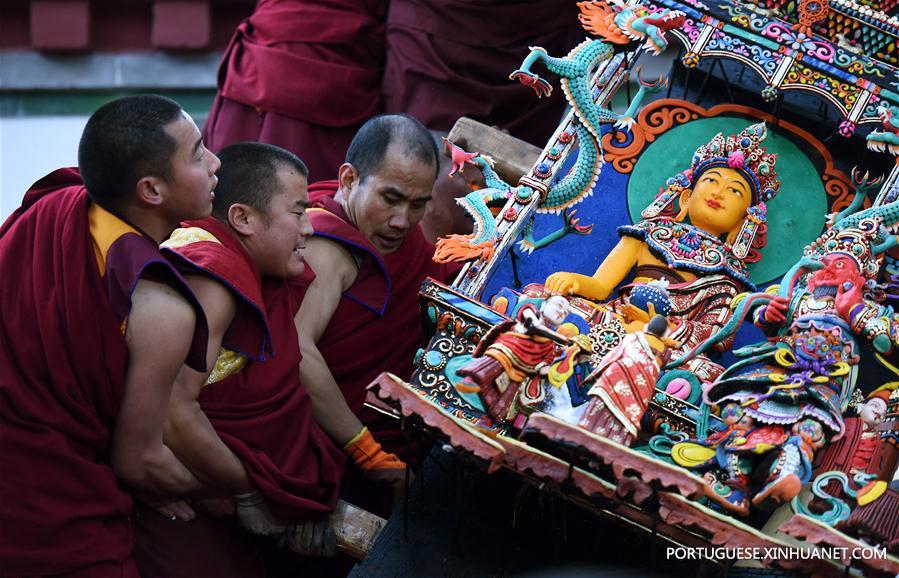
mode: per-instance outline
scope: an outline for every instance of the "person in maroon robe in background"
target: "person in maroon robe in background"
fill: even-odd
[[[432,130],[448,131],[460,116],[467,116],[509,131],[512,135],[542,147],[556,128],[565,107],[565,100],[561,90],[554,90],[552,96],[538,100],[528,91],[509,80],[509,74],[518,68],[532,46],[542,46],[553,56],[564,56],[587,36],[579,24],[577,2],[570,0],[516,0],[511,2],[487,0],[391,0],[386,23],[386,63],[381,88],[384,110],[389,113],[402,112],[412,115]]]
[[[487,0],[391,0],[373,0],[259,0],[253,14],[239,25],[223,57],[218,74],[218,91],[203,133],[212,151],[241,141],[261,141],[286,148],[304,159],[314,181],[335,175],[354,133],[368,118],[383,111],[409,113],[434,130],[448,131],[460,116],[469,116],[542,147],[557,125],[566,104],[561,90],[540,100],[508,78],[535,45],[543,46],[553,55],[564,55],[586,37],[578,22],[576,2],[568,0],[520,0],[512,3]]]
[[[405,482],[405,463],[382,449],[381,444],[396,452],[404,447],[404,438],[395,419],[383,424],[376,413],[363,408],[367,386],[384,370],[409,380],[415,354],[424,344],[419,318],[418,289],[428,275],[444,281],[448,269],[432,262],[434,247],[425,240],[418,224],[429,201],[437,170],[437,147],[430,133],[414,118],[404,115],[383,115],[366,122],[354,138],[336,180],[310,186],[312,207],[308,212],[316,233],[307,245],[306,260],[316,275],[304,292],[302,305],[296,319],[303,359],[300,368],[302,381],[309,387],[317,421],[351,457],[365,479],[389,482],[397,492]],[[366,509],[378,509],[366,503]]]
[[[79,145],[79,169],[61,169],[40,180],[26,193],[22,205],[0,228],[0,292],[4,300],[0,323],[0,445],[4,473],[0,474],[0,574],[5,576],[138,577],[132,559],[131,498],[123,486],[149,500],[165,515],[190,518],[190,509],[181,501],[161,500],[159,495],[186,494],[199,488],[199,483],[163,444],[163,425],[173,380],[184,363],[200,371],[205,368],[206,324],[202,309],[184,280],[159,252],[158,245],[183,218],[201,218],[210,214],[219,160],[203,146],[198,128],[175,102],[158,96],[133,96],[102,105],[89,119]]]
[[[381,111],[380,89],[384,58],[384,25],[388,0],[259,0],[253,14],[239,25],[224,55],[218,74],[218,91],[203,132],[212,151],[243,141],[261,141],[285,148],[303,158],[314,179],[329,178],[335,174],[355,132],[367,119]]]
[[[147,510],[135,522],[138,537],[135,559],[144,578],[247,577],[262,574],[255,543],[238,525],[251,532],[282,539],[292,549],[306,555],[335,554],[337,540],[326,519],[337,503],[345,457],[313,419],[309,395],[299,380],[300,349],[293,319],[299,308],[297,293],[288,284],[305,270],[301,252],[313,230],[304,212],[309,203],[306,182],[307,169],[300,159],[284,149],[260,143],[240,143],[219,151],[222,162],[212,218],[183,223],[162,246],[197,293],[209,321],[208,373],[185,368],[175,381],[164,441],[207,487],[235,496],[236,520],[231,516],[214,519],[202,512],[190,523],[173,522]],[[317,542],[305,543],[300,538],[311,523],[320,525]],[[235,505],[216,503],[215,513],[233,513]]]

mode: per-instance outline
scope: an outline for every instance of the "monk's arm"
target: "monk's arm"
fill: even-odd
[[[309,391],[315,418],[330,437],[342,448],[362,431],[362,424],[349,407],[341,391],[317,346],[318,341],[324,332],[338,306],[343,293],[351,286],[357,273],[356,265],[348,251],[335,242],[319,238],[313,238],[308,241],[305,259],[316,274],[305,295],[300,309],[294,317],[303,357],[299,368],[301,380]]]
[[[641,249],[642,241],[625,235],[607,256],[592,276],[572,273],[554,273],[547,278],[545,285],[550,292],[563,295],[576,294],[595,301],[606,299],[620,282],[624,279],[636,263]]]
[[[165,442],[182,462],[207,486],[232,494],[249,492],[252,487],[241,461],[220,438],[198,403],[198,398],[208,374],[195,371],[185,365],[181,369],[172,388],[168,417],[165,426]],[[237,302],[230,290],[217,281],[205,276],[191,275],[187,280],[204,309],[209,327],[209,337],[207,355],[207,368],[211,371],[215,364],[225,332],[236,314]]]
[[[141,279],[135,287],[125,335],[129,353],[123,396],[112,440],[111,465],[118,477],[136,490],[157,495],[182,495],[199,489],[200,483],[163,443],[163,432],[172,384],[187,356],[195,332],[196,314],[185,298],[166,285]]]

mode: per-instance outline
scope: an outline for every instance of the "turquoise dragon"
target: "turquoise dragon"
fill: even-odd
[[[560,76],[562,89],[575,114],[575,133],[578,143],[578,157],[574,167],[564,178],[553,184],[536,210],[540,213],[562,214],[563,227],[539,240],[533,239],[534,223],[531,219],[525,228],[520,246],[526,253],[541,248],[570,233],[589,234],[593,227],[581,225],[574,211],[568,210],[591,193],[603,165],[600,125],[613,123],[618,127],[630,127],[633,123],[633,116],[646,94],[658,91],[664,86],[664,82],[647,83],[640,79],[641,87],[625,114],[618,114],[597,104],[594,100],[591,75],[615,55],[615,44],[631,49],[634,43],[642,41],[644,50],[657,54],[667,47],[665,32],[681,25],[684,20],[683,12],[663,10],[652,15],[644,7],[632,0],[628,3],[579,2],[580,18],[585,29],[600,36],[604,40],[587,40],[578,45],[564,58],[551,58],[543,48],[533,47],[519,68],[509,77],[533,89],[539,98],[551,94],[553,86],[530,69],[540,61],[548,70]],[[520,191],[499,178],[485,160],[478,161],[477,154],[465,153],[472,157],[468,164],[476,164],[485,174],[487,187],[456,201],[471,215],[475,225],[473,235],[455,235],[439,240],[435,259],[442,261],[488,260],[493,256],[497,239],[495,217],[490,208],[501,204]],[[559,147],[548,145],[544,155],[550,159],[559,159]],[[539,174],[545,162],[535,166],[535,173]]]
[[[879,110],[879,115],[884,131],[874,130],[867,137],[867,144],[869,149],[879,152],[888,151],[891,155],[895,156],[899,155],[899,107],[895,106],[882,106]]]
[[[464,163],[478,167],[484,176],[485,188],[475,191],[456,201],[473,219],[475,232],[471,235],[452,235],[438,241],[434,258],[438,262],[460,261],[470,259],[473,252],[482,262],[493,257],[496,233],[494,210],[501,209],[518,190],[501,179],[494,169],[492,159],[483,155],[461,151],[468,157]],[[530,220],[523,233],[522,247],[530,247],[529,252],[535,249],[544,247],[569,233],[587,235],[592,231],[593,225],[581,225],[575,209],[570,212],[566,209],[563,216],[565,222],[560,229],[538,240],[533,239],[534,225]],[[447,146],[460,150],[458,146],[447,140]]]

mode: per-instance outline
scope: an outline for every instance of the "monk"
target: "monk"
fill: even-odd
[[[283,538],[290,547],[305,554],[332,553],[337,543],[325,520],[336,504],[345,458],[313,420],[309,395],[298,379],[300,353],[293,318],[300,305],[287,283],[305,270],[301,252],[313,230],[305,213],[309,203],[304,162],[284,149],[260,143],[241,143],[221,150],[222,163],[212,217],[183,223],[162,246],[184,273],[203,306],[209,323],[208,371],[200,372],[184,366],[174,384],[165,436],[166,443],[212,493],[233,497],[230,504],[199,502],[214,513],[236,513],[236,518],[211,519],[202,509],[190,524],[170,521],[144,510],[136,521],[138,544],[135,557],[143,576],[260,576],[254,543],[237,525],[253,533]],[[298,539],[309,523],[319,523],[318,542],[304,543]],[[197,557],[198,547],[208,555]]]
[[[157,249],[181,219],[209,216],[220,161],[204,147],[198,128],[176,102],[157,96],[132,96],[104,104],[88,120],[78,148],[79,169],[60,169],[41,179],[26,194],[22,204],[0,228],[0,291],[5,299],[0,324],[0,448],[4,471],[0,480],[0,573],[13,576],[138,577],[132,558],[131,492],[138,493],[166,515],[190,518],[190,510],[180,501],[161,501],[159,496],[186,495],[200,488],[199,482],[163,443],[163,429],[172,383],[183,364],[205,370],[206,318],[188,285]]]
[[[315,184],[309,189],[313,207],[308,212],[316,232],[308,244],[305,257],[316,277],[308,285],[296,321],[303,357],[300,367],[301,380],[309,387],[316,418],[339,446],[343,447],[367,479],[390,482],[396,490],[405,481],[405,463],[382,449],[380,443],[389,443],[399,449],[402,437],[394,422],[385,427],[374,412],[363,409],[367,387],[382,371],[390,371],[407,380],[412,375],[414,354],[423,345],[417,293],[425,277],[446,278],[446,269],[432,262],[434,247],[424,239],[419,224],[430,199],[438,167],[436,143],[428,132],[417,120],[405,115],[384,115],[366,122],[353,139],[336,181]],[[368,428],[376,431],[377,442]]]
[[[354,134],[364,121],[381,111],[380,87],[384,56],[384,23],[387,7],[387,0],[331,0],[324,2],[305,0],[259,0],[252,15],[239,25],[223,57],[218,74],[218,91],[203,133],[213,151],[243,141],[260,141],[280,146],[302,156],[315,179],[329,178],[335,174]]]
[[[508,131],[514,136],[542,147],[555,129],[567,105],[561,90],[557,90],[549,97],[537,100],[520,86],[510,83],[509,74],[517,68],[531,46],[541,46],[551,54],[565,54],[585,38],[579,23],[576,3],[565,0],[527,0],[512,2],[473,2],[469,0],[391,0],[386,23],[386,62],[381,86],[384,110],[391,113],[400,112],[411,114],[432,130],[448,131],[459,117],[464,115]]]

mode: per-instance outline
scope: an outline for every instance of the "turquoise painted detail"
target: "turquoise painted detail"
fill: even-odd
[[[471,361],[473,355],[467,354],[451,358],[444,369],[444,374],[451,383],[455,384],[463,379],[455,372],[467,363]],[[477,394],[457,392],[459,390],[454,390],[459,397],[472,407],[482,412],[486,411],[480,398]]]
[[[425,353],[425,364],[431,368],[437,368],[441,366],[445,359],[444,355],[436,351],[432,350]]]

